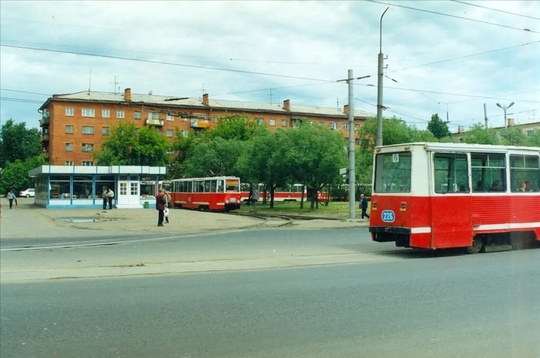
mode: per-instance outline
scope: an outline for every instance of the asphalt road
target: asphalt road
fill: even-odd
[[[160,275],[133,275],[121,278],[77,279],[2,283],[0,292],[1,304],[0,357],[254,357],[539,357],[540,351],[540,253],[538,249],[474,255],[462,255],[456,252],[426,254],[362,241],[355,243],[354,230],[329,230],[319,237],[312,231],[296,231],[281,235],[269,230],[253,231],[197,237],[200,251],[205,245],[222,241],[218,249],[229,252],[249,239],[265,255],[276,250],[289,254],[314,253],[334,247],[335,253],[373,248],[365,257],[382,258],[339,265],[332,264],[259,270],[232,270]],[[83,255],[90,257],[112,256],[128,249],[129,245],[45,250],[40,254],[53,253],[53,259]],[[182,240],[143,242],[145,252],[154,247],[154,252],[172,251],[173,246]],[[195,243],[184,244],[184,249],[196,248]]]

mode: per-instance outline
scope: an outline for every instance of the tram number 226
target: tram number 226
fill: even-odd
[[[381,217],[383,222],[394,222],[395,218],[395,214],[394,211],[390,210],[383,210],[381,213]]]

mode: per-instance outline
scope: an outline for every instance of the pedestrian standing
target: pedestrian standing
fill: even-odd
[[[9,191],[7,195],[7,198],[9,202],[9,208],[12,209],[14,199],[15,201],[16,199],[16,197],[14,193],[13,189]]]
[[[111,210],[113,209],[112,204],[114,196],[114,192],[109,186],[107,193],[108,208]]]
[[[361,194],[360,199],[360,208],[362,212],[361,216],[362,220],[365,216],[366,217],[369,219],[370,217],[367,213],[368,202],[367,199],[364,194]]]
[[[165,206],[164,213],[164,218],[166,223],[169,223],[169,217],[170,199],[170,194],[166,191],[164,191]]]
[[[165,193],[164,189],[161,189],[159,193],[156,196],[156,210],[158,210],[158,225],[156,226],[163,226],[165,205],[166,204]]]
[[[106,187],[105,189],[104,187],[102,195],[103,205],[103,210],[106,210],[108,201],[108,195]]]
[[[0,198],[0,220],[2,217],[2,201]]]

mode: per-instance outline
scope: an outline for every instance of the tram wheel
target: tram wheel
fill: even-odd
[[[484,248],[484,241],[482,237],[476,236],[475,236],[473,240],[472,246],[467,247],[466,249],[467,253],[474,254],[481,253]]]

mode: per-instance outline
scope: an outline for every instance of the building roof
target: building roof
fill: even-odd
[[[139,94],[133,93],[129,102],[137,104],[198,109],[196,108],[205,109],[211,108],[216,109],[246,111],[247,112],[273,112],[287,114],[298,114],[332,116],[347,116],[342,110],[335,108],[290,104],[290,111],[285,110],[282,103],[273,103],[242,101],[232,100],[208,99],[208,105],[205,105],[202,98],[196,98],[168,96],[149,94]],[[113,103],[126,103],[125,94],[121,93],[90,91],[83,91],[79,92],[66,94],[56,94],[49,98],[40,108],[40,110],[46,109],[50,102],[55,100],[64,101],[108,102]],[[376,114],[359,110],[355,110],[355,117],[374,117]]]

